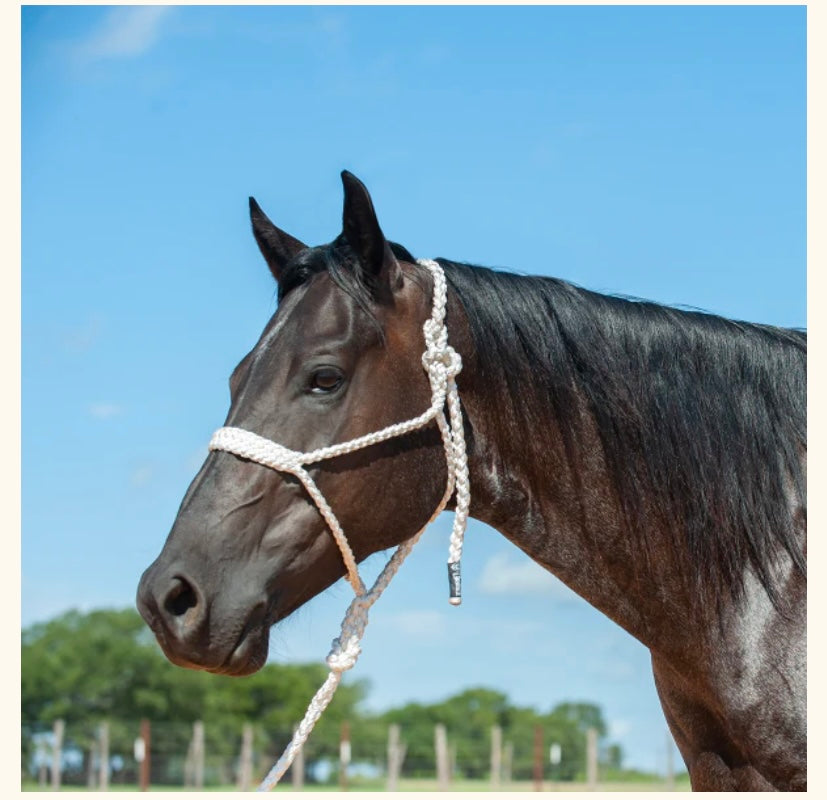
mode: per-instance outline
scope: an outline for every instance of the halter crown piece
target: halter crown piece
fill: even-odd
[[[448,567],[451,605],[459,605],[461,601],[460,562],[463,538],[470,507],[470,486],[460,404],[455,378],[462,368],[461,357],[448,343],[448,334],[445,322],[447,287],[443,270],[435,261],[422,259],[417,262],[431,271],[433,279],[432,315],[422,326],[426,346],[421,361],[429,379],[432,395],[430,408],[417,417],[343,443],[333,445],[305,453],[294,451],[249,431],[234,427],[222,427],[215,432],[209,444],[210,450],[223,450],[256,462],[275,470],[292,474],[300,480],[325,520],[342,554],[346,569],[346,576],[355,594],[342,623],[340,635],[332,641],[332,648],[326,660],[331,672],[311,701],[302,722],[297,726],[292,739],[280,758],[259,786],[257,791],[268,791],[276,785],[288,768],[332,698],[344,672],[353,667],[361,651],[360,642],[368,621],[368,611],[384,590],[428,525],[441,513],[456,490],[456,510],[450,539]],[[447,479],[445,493],[431,517],[423,528],[398,547],[369,591],[359,575],[355,558],[342,529],[332,510],[304,466],[348,453],[409,433],[425,426],[433,420],[437,422],[442,437],[447,467]]]

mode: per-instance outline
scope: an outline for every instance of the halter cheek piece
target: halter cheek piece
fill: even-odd
[[[288,747],[259,787],[259,791],[269,790],[281,779],[333,696],[343,673],[354,665],[361,651],[360,641],[367,623],[368,610],[379,597],[427,526],[441,513],[456,489],[456,511],[450,539],[448,564],[450,601],[454,606],[461,603],[460,564],[463,537],[469,512],[470,490],[461,410],[455,379],[462,367],[460,355],[448,344],[448,334],[445,322],[447,287],[443,270],[435,261],[422,259],[417,262],[431,271],[433,279],[432,315],[422,326],[426,345],[421,361],[430,381],[432,396],[430,408],[417,417],[343,443],[333,445],[305,453],[294,451],[249,431],[233,427],[222,427],[215,432],[209,444],[210,450],[223,450],[256,462],[275,470],[292,474],[300,480],[328,525],[344,559],[347,579],[356,594],[343,620],[339,637],[333,640],[332,648],[326,660],[331,672],[312,700]],[[367,590],[359,574],[355,558],[337,518],[305,467],[323,460],[349,453],[397,437],[426,426],[432,419],[436,421],[441,434],[446,457],[447,477],[445,493],[428,522],[420,531],[399,546],[385,566],[371,589]]]

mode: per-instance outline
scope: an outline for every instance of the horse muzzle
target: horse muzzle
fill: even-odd
[[[178,567],[160,568],[157,561],[145,571],[139,584],[136,601],[139,612],[153,632],[166,657],[173,663],[181,667],[237,676],[254,673],[265,664],[268,652],[271,604],[266,596],[239,601],[250,592],[228,592],[226,596],[239,598],[231,608],[221,608],[218,603],[211,603],[196,580]]]

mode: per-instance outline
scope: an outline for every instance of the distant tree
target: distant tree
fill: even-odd
[[[23,760],[25,765],[34,733],[48,729],[57,718],[66,720],[67,743],[86,751],[101,720],[110,722],[111,752],[130,753],[141,717],[153,723],[153,743],[171,753],[185,754],[195,720],[204,721],[207,751],[230,762],[239,752],[243,723],[254,723],[257,751],[275,759],[290,739],[309,702],[328,674],[324,663],[297,665],[269,664],[250,677],[235,678],[182,669],[167,661],[148,627],[133,609],[66,613],[50,621],[32,626],[22,632],[21,669]],[[413,703],[375,715],[363,713],[361,706],[368,690],[365,681],[343,682],[305,747],[307,765],[320,758],[337,762],[341,725],[346,719],[350,725],[354,760],[383,760],[389,723],[398,723],[407,749],[402,772],[409,776],[431,776],[435,773],[434,726],[441,722],[446,728],[450,746],[456,749],[458,769],[468,778],[484,778],[490,771],[490,729],[496,724],[503,730],[503,740],[513,744],[512,776],[529,781],[533,773],[535,725],[542,726],[544,743],[544,771],[556,780],[574,780],[585,775],[586,730],[594,727],[603,741],[607,729],[600,707],[586,702],[563,702],[546,714],[512,705],[504,693],[484,687],[473,687],[434,704]],[[603,743],[604,762],[620,766],[620,746]],[[555,743],[561,745],[562,761],[552,768],[548,763],[548,748]],[[156,758],[152,769],[161,768]]]
[[[576,725],[583,734],[590,728],[594,728],[597,732],[599,737],[604,737],[607,731],[607,727],[600,708],[594,704],[581,702],[577,703],[565,702],[554,707],[551,713],[553,717],[565,720]]]
[[[137,731],[128,722],[145,716],[158,719],[182,712],[194,700],[192,684],[183,691],[173,691],[163,680],[165,670],[150,631],[134,611],[122,611],[95,611],[88,614],[71,611],[45,623],[33,625],[22,632],[21,665],[21,698],[22,734],[25,743],[36,732],[50,727],[56,719],[64,719],[67,725],[65,742],[86,751],[94,737],[97,724],[104,720],[112,720],[110,734],[113,752],[130,750]]]
[[[622,747],[618,744],[614,743],[608,745],[605,752],[605,765],[611,769],[618,770],[622,770],[623,754]]]
[[[495,724],[508,729],[510,720],[510,710],[507,696],[501,692],[485,688],[470,688],[434,707],[437,721],[444,723],[451,736],[456,749],[457,763],[461,768],[464,776],[470,778],[481,778],[489,774],[490,766],[490,741],[491,729]]]
[[[594,704],[582,702],[566,702],[556,705],[545,718],[545,726],[553,738],[561,747],[561,762],[555,769],[556,779],[564,781],[581,780],[585,778],[586,766],[586,731],[591,728],[597,730],[598,742],[606,737],[607,727],[600,707]]]
[[[96,611],[86,614],[70,611],[48,622],[35,625],[23,631],[21,655],[21,694],[22,726],[24,735],[49,725],[59,718],[65,719],[67,726],[92,725],[106,719],[172,718],[199,710],[203,675],[195,674],[189,681],[177,682],[160,657],[151,633],[135,611]]]
[[[58,718],[66,720],[68,742],[86,751],[101,720],[109,720],[112,752],[130,752],[140,718],[167,723],[159,729],[166,748],[185,753],[195,720],[203,720],[209,749],[216,754],[237,754],[244,722],[258,723],[259,746],[274,754],[290,740],[293,725],[303,718],[307,704],[328,674],[324,664],[284,665],[269,664],[252,676],[236,678],[183,669],[167,662],[149,628],[133,609],[94,611],[86,614],[73,610],[45,623],[33,625],[22,632],[21,665],[21,708],[24,757],[33,734],[46,729]],[[357,707],[367,691],[364,682],[344,683],[314,732],[314,746],[318,752],[336,754],[341,720],[358,716]]]
[[[466,778],[480,778],[488,775],[490,768],[490,730],[496,724],[502,728],[504,741],[512,742],[514,755],[512,774],[515,779],[529,780],[533,777],[534,759],[534,730],[538,724],[543,730],[544,751],[543,766],[548,776],[561,781],[571,781],[585,776],[586,730],[594,726],[601,737],[605,734],[606,726],[599,706],[586,703],[566,703],[558,705],[549,714],[540,714],[534,709],[512,706],[504,693],[484,688],[472,688],[464,691],[441,702],[429,705],[412,703],[385,713],[383,719],[400,724],[408,750],[403,769],[405,775],[433,775],[435,770],[434,727],[438,721],[446,726],[449,742],[456,747],[458,767]],[[554,742],[561,746],[561,762],[552,769],[548,763],[548,749]]]
[[[389,710],[382,715],[383,722],[400,724],[401,738],[406,746],[406,756],[403,765],[403,775],[416,777],[431,776],[435,773],[434,726],[438,720],[434,707],[418,703],[409,703],[398,708]]]

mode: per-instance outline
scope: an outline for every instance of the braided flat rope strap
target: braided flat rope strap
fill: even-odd
[[[418,416],[346,442],[303,453],[295,451],[244,429],[224,426],[215,432],[209,444],[210,450],[223,450],[256,462],[275,470],[292,474],[300,480],[326,522],[342,554],[348,580],[355,593],[327,659],[330,673],[311,701],[287,748],[257,790],[268,791],[275,786],[287,770],[332,698],[344,672],[353,667],[361,651],[360,642],[368,621],[368,611],[384,590],[428,525],[441,513],[456,489],[456,511],[450,539],[448,567],[451,604],[458,605],[461,601],[459,565],[470,503],[470,488],[461,410],[455,379],[462,367],[460,355],[449,345],[445,322],[447,286],[443,270],[437,262],[423,259],[417,262],[431,272],[433,279],[432,315],[423,325],[425,347],[421,362],[429,378],[432,395],[430,408]],[[349,453],[408,433],[428,425],[435,420],[442,437],[447,467],[447,477],[445,493],[428,522],[420,531],[398,547],[370,589],[366,588],[359,574],[355,558],[337,518],[305,467],[323,460]]]

